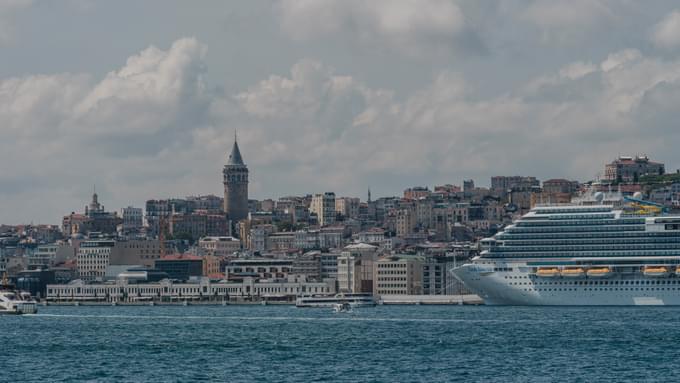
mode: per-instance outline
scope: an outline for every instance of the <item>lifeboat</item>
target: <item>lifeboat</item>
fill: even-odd
[[[559,276],[560,272],[558,268],[551,267],[547,267],[545,268],[538,268],[536,275],[540,277],[555,277]]]
[[[588,269],[586,273],[588,277],[594,277],[598,278],[609,277],[612,273],[611,269],[608,267],[600,267],[598,268],[594,268]]]
[[[675,270],[675,274],[676,274],[680,275],[680,266],[677,266]]]
[[[566,268],[562,270],[561,275],[564,277],[582,277],[585,273],[584,269],[579,267],[575,268]]]
[[[645,276],[652,277],[664,277],[668,275],[669,274],[669,270],[667,267],[663,266],[645,266],[643,269],[643,273]]]

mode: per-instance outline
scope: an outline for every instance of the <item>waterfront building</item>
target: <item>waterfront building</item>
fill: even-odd
[[[158,240],[140,240],[118,241],[107,239],[100,240],[86,240],[80,243],[76,257],[77,267],[79,278],[89,281],[103,279],[105,275],[106,269],[109,265],[135,265],[154,266],[154,261],[160,258],[160,246]]]
[[[251,277],[245,277],[239,280],[229,281],[213,281],[208,278],[200,278],[187,282],[181,282],[165,279],[159,282],[141,282],[133,283],[126,279],[122,278],[106,283],[91,283],[81,280],[76,280],[66,284],[48,284],[46,288],[47,294],[46,299],[50,302],[76,301],[129,302],[162,301],[167,302],[185,300],[215,300],[219,301],[233,299],[279,300],[293,302],[298,295],[305,294],[332,294],[336,293],[335,280],[330,279],[322,281],[308,281],[303,277],[292,277],[276,280],[262,280]]]
[[[249,211],[248,196],[248,178],[249,174],[247,166],[244,162],[236,138],[226,164],[223,170],[224,202],[224,211],[227,215],[229,219],[235,222],[246,219]]]
[[[337,259],[337,263],[338,286],[341,291],[351,293],[369,293],[373,291],[373,264],[377,259],[377,247],[369,244],[361,243],[346,246]]]
[[[326,192],[322,194],[317,194],[312,197],[310,207],[310,211],[316,214],[320,226],[325,226],[334,224],[336,220],[335,193],[331,192]]]
[[[635,156],[637,157],[620,156],[619,158],[610,163],[605,165],[605,179],[614,182],[637,182],[641,176],[648,175],[661,175],[665,173],[665,165],[662,163],[650,161],[647,156]]]
[[[374,264],[374,274],[373,279],[374,283],[373,290],[374,295],[423,295],[423,268],[424,258],[420,256],[399,254],[379,258]]]

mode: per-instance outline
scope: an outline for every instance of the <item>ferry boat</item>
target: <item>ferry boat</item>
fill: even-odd
[[[341,305],[345,303],[349,304],[352,307],[371,307],[376,306],[376,302],[372,294],[364,293],[340,293],[333,295],[308,295],[298,296],[296,299],[296,307],[336,307],[337,303]]]
[[[37,304],[31,297],[29,293],[15,290],[13,285],[9,284],[5,274],[0,282],[0,315],[5,314],[14,314],[18,315],[23,314],[33,314],[37,313]]]
[[[669,215],[657,205],[636,198],[609,198],[600,191],[573,204],[539,205],[492,237],[481,240],[481,253],[468,263],[450,270],[453,275],[490,305],[680,305],[680,215]]]

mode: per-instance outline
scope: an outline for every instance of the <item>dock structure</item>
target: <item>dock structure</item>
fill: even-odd
[[[479,296],[472,294],[466,295],[384,295],[380,297],[380,303],[387,305],[423,304],[434,305],[480,305],[485,303]]]

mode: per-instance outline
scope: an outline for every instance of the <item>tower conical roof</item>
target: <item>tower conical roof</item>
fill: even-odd
[[[244,165],[244,164],[238,145],[237,141],[235,139],[232,149],[231,153],[228,158],[228,162],[227,165]]]

